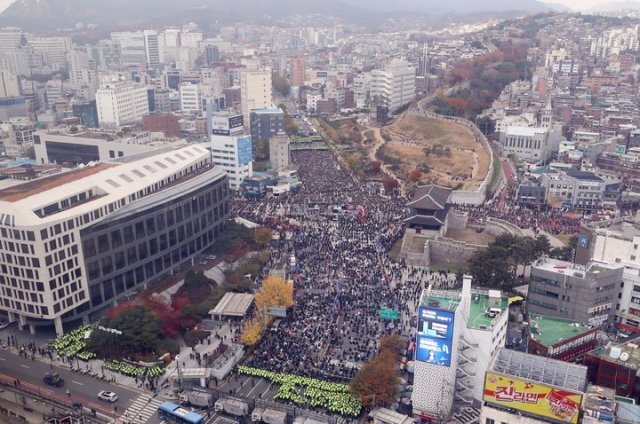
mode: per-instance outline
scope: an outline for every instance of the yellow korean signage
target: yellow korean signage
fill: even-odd
[[[572,423],[577,423],[582,398],[581,394],[566,390],[528,382],[515,378],[495,373],[487,372],[484,389],[484,401],[504,407],[516,409],[521,411],[561,422]]]

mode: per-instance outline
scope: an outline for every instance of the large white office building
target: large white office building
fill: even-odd
[[[412,101],[415,97],[416,88],[415,83],[416,71],[415,67],[408,62],[403,60],[393,60],[383,69],[371,71],[370,90],[371,100],[387,106],[391,112],[401,107]]]
[[[0,191],[0,309],[8,314],[10,321],[17,321],[21,329],[27,326],[34,333],[37,326],[54,324],[57,334],[63,334],[63,323],[87,318],[127,295],[191,264],[192,257],[211,246],[224,228],[228,205],[227,177],[222,169],[211,164],[209,151],[202,146],[193,145],[176,150],[172,148],[110,162],[101,163],[22,183]]]
[[[96,92],[96,103],[99,122],[101,126],[110,127],[117,127],[142,121],[142,117],[149,113],[149,106],[147,89],[145,85],[117,78],[111,78],[102,82],[99,89]]]
[[[177,149],[186,146],[187,142],[182,139],[168,139],[161,133],[156,133],[148,131],[135,131],[119,137],[114,131],[98,131],[81,128],[73,133],[65,131],[65,128],[56,128],[54,129],[37,131],[34,135],[34,150],[37,163],[41,165],[52,164],[75,166],[92,162],[99,162],[108,161],[158,149],[163,147],[172,146]]]
[[[121,65],[125,66],[142,64],[146,62],[146,56],[145,37],[143,31],[125,31],[121,32],[111,32],[111,39],[116,46],[118,53]]]
[[[210,135],[210,146],[212,159],[213,163],[221,167],[228,175],[229,187],[231,190],[239,191],[244,179],[253,175],[252,150],[252,140],[250,135],[243,135],[243,119],[242,115],[231,113],[221,112],[208,116],[208,131]]]

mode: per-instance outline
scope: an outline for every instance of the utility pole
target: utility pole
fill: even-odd
[[[180,358],[179,354],[175,356],[177,372],[178,373],[179,385],[180,390],[184,389],[183,388],[182,376],[181,374],[179,362]]]

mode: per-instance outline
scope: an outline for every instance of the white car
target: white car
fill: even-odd
[[[98,395],[98,398],[102,400],[112,402],[112,403],[117,401],[118,397],[116,393],[109,391],[100,391]]]

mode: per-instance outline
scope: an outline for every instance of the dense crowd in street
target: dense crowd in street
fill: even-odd
[[[276,371],[323,378],[336,379],[352,377],[360,364],[366,361],[377,352],[377,342],[384,329],[377,317],[380,307],[386,306],[393,297],[392,289],[385,277],[384,255],[402,234],[401,219],[405,215],[404,202],[391,200],[375,195],[340,167],[329,151],[297,151],[292,155],[299,168],[299,177],[303,183],[299,191],[289,196],[285,201],[272,199],[257,207],[247,208],[244,217],[261,222],[270,214],[303,207],[306,215],[290,240],[283,240],[281,247],[295,254],[297,271],[296,305],[292,319],[284,321],[275,331],[269,331],[249,365]]]
[[[504,208],[493,204],[492,205],[472,206],[463,206],[455,207],[459,210],[463,210],[469,212],[469,224],[480,224],[486,221],[488,217],[500,219],[508,222],[522,229],[530,229],[536,233],[541,229],[551,234],[555,235],[563,233],[568,234],[577,234],[580,230],[581,216],[569,214],[560,210],[544,211],[540,211],[514,206]]]
[[[445,274],[433,274],[389,261],[387,254],[395,242],[403,236],[402,220],[407,214],[405,198],[390,199],[379,196],[376,188],[365,186],[339,166],[331,151],[296,151],[292,157],[299,168],[299,177],[303,183],[300,190],[284,199],[267,199],[256,202],[237,203],[233,205],[241,217],[261,223],[269,223],[268,218],[274,214],[288,215],[293,211],[302,211],[303,216],[289,239],[284,238],[274,245],[276,250],[294,253],[296,260],[296,305],[292,316],[267,332],[248,365],[274,371],[333,380],[350,379],[361,365],[377,353],[380,336],[392,332],[411,333],[411,316],[415,316],[415,305],[422,289],[432,281],[446,286],[452,280]],[[403,318],[395,324],[383,320],[378,316],[382,306],[398,310]]]
[[[339,381],[351,379],[359,367],[377,353],[381,335],[395,332],[408,336],[415,333],[415,320],[420,294],[430,285],[437,289],[450,289],[461,283],[453,273],[435,272],[389,260],[388,253],[393,245],[403,234],[403,219],[408,216],[407,197],[390,198],[379,196],[379,188],[365,185],[340,166],[330,151],[294,151],[293,156],[302,185],[297,192],[278,198],[270,197],[255,201],[235,199],[231,206],[235,213],[247,219],[289,233],[274,243],[274,252],[268,266],[277,266],[278,261],[289,263],[290,254],[294,255],[293,277],[296,289],[293,315],[269,329],[247,365],[272,371]],[[455,206],[469,213],[469,224],[482,224],[489,217],[501,219],[523,229],[530,229],[536,234],[541,230],[554,234],[579,232],[580,219],[563,212],[545,212],[495,204],[479,206]],[[379,316],[382,306],[399,311],[400,320],[386,321]]]

